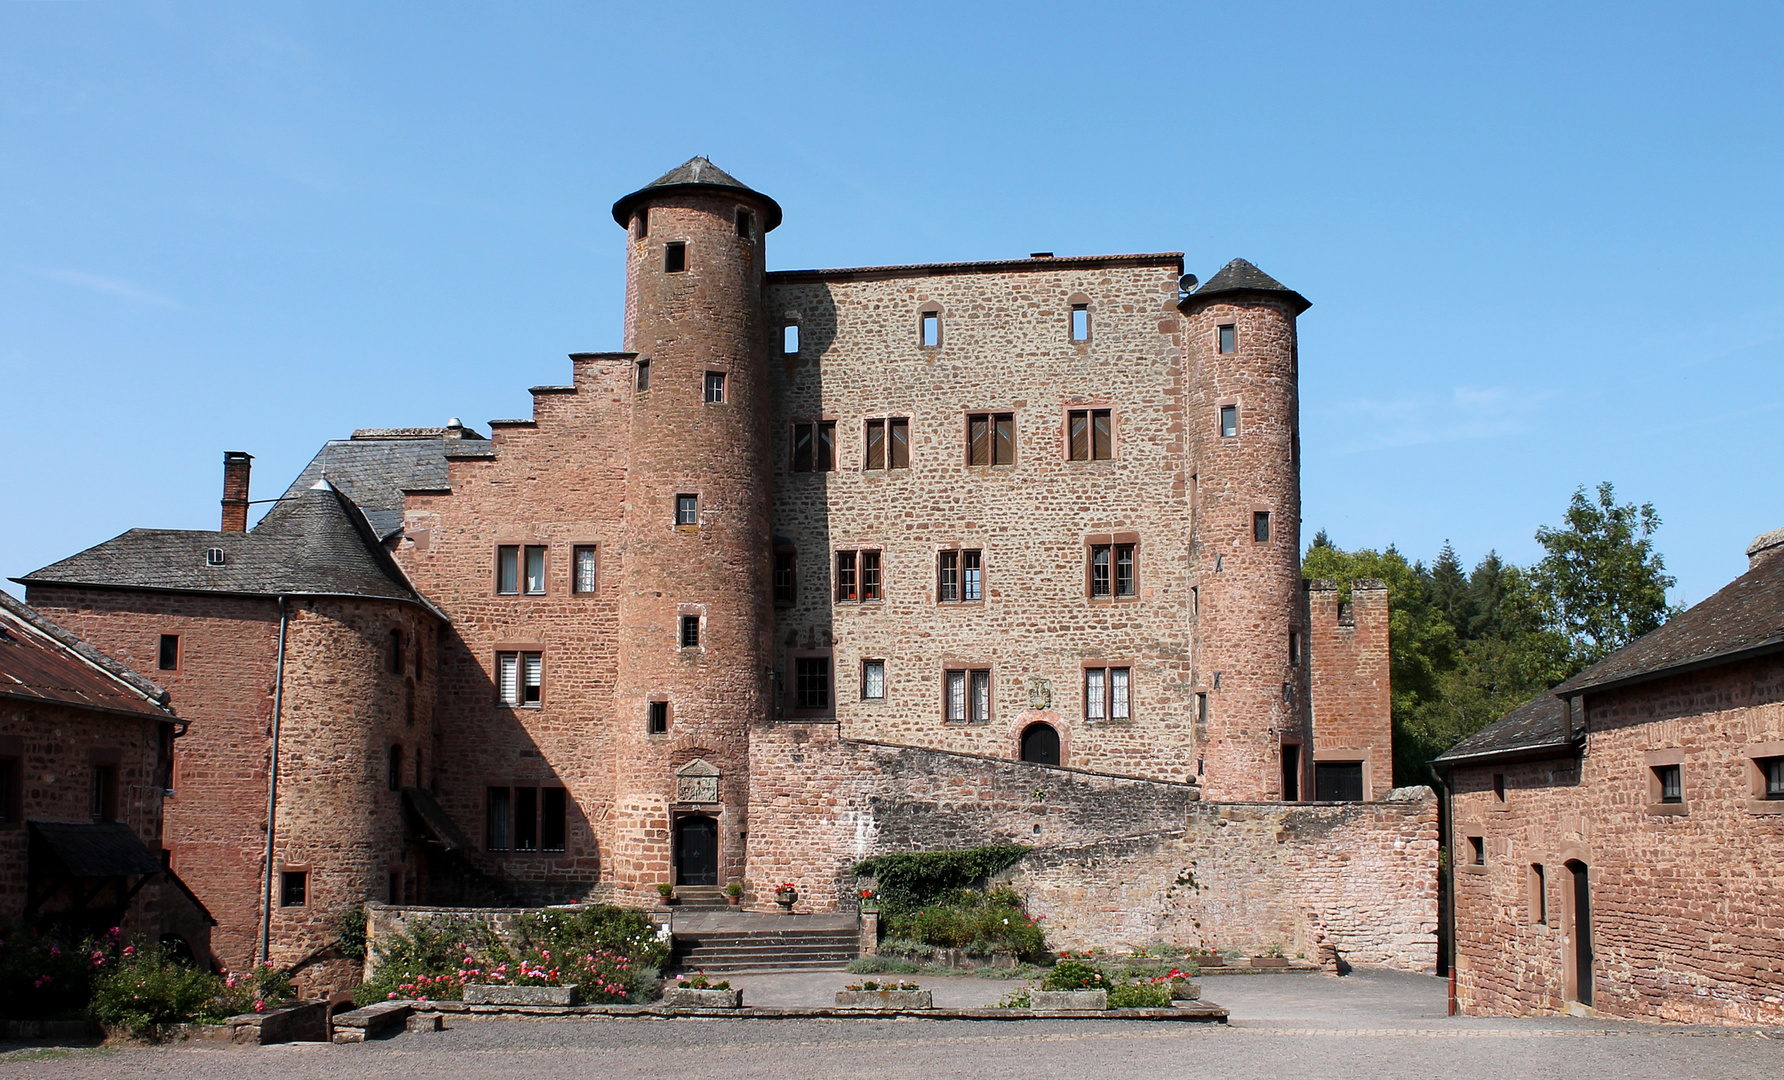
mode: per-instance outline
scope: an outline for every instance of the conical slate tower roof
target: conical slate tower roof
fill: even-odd
[[[1312,304],[1295,291],[1288,288],[1245,259],[1235,258],[1189,296],[1186,301],[1202,300],[1215,296],[1239,293],[1276,293],[1292,299],[1298,315]]]
[[[720,191],[727,190],[746,194],[766,204],[767,211],[764,231],[772,230],[782,222],[782,210],[773,199],[750,188],[720,169],[704,156],[697,156],[644,187],[618,200],[613,207],[614,220],[622,226],[627,226],[638,203],[651,197],[675,191],[694,190]]]

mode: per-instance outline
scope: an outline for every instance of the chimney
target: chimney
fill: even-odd
[[[247,518],[249,502],[249,487],[252,456],[244,452],[231,451],[224,454],[224,476],[222,506],[221,532],[247,532]]]

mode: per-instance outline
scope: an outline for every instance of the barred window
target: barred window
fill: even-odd
[[[574,574],[573,591],[579,594],[595,593],[597,586],[597,549],[593,546],[575,546],[573,550]]]
[[[680,626],[679,639],[681,648],[697,648],[700,644],[700,617],[696,615],[681,615],[680,620]]]

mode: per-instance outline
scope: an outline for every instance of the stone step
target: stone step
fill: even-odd
[[[722,947],[776,946],[805,944],[854,943],[858,941],[858,934],[852,931],[828,931],[814,930],[783,933],[679,933],[675,935],[678,944],[686,944],[691,947]]]
[[[820,970],[843,970],[854,956],[827,959],[807,959],[791,960],[769,963],[753,960],[736,961],[720,960],[708,962],[682,964],[683,970],[695,970],[710,974],[727,973],[747,971]]]
[[[798,959],[840,956],[850,959],[855,959],[857,950],[850,946],[826,945],[785,948],[698,948],[678,951],[677,955],[685,961],[692,962],[709,958],[742,959],[752,959],[770,963],[778,958]]]

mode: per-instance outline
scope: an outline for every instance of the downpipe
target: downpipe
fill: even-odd
[[[271,736],[263,889],[261,919],[260,962],[270,963],[270,924],[272,905],[276,826],[276,807],[279,766],[280,735],[282,716],[282,696],[289,615],[286,596],[281,595],[278,599],[280,617]]]

